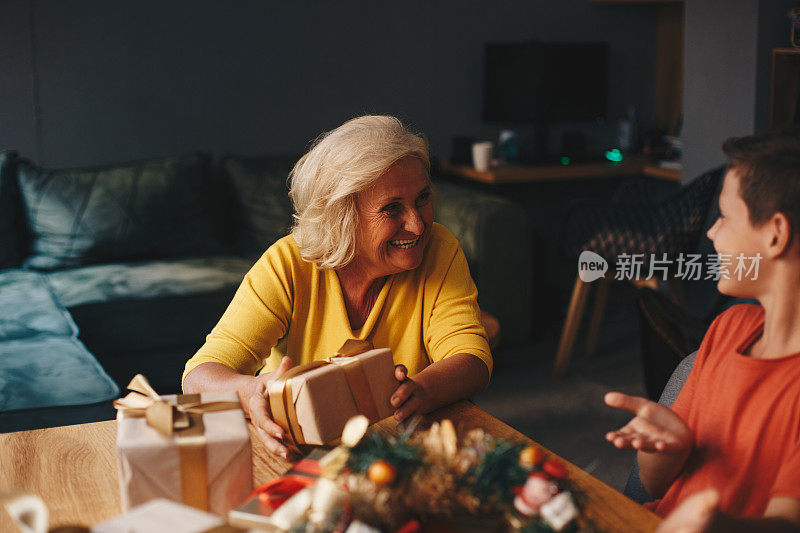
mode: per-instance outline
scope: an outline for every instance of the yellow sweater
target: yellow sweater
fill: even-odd
[[[298,246],[292,235],[282,238],[269,248],[246,275],[231,303],[198,352],[187,362],[183,376],[203,362],[216,362],[224,364],[242,373],[253,375],[276,368],[283,356],[288,355],[296,365],[333,355],[347,339],[369,339],[375,347],[389,347],[393,350],[395,362],[404,364],[413,376],[431,363],[457,353],[472,354],[483,361],[491,374],[493,364],[477,302],[477,291],[470,275],[466,259],[455,237],[445,227],[435,222],[420,267],[388,277],[364,325],[358,330],[351,330],[338,277],[334,270],[321,270],[301,258]]]

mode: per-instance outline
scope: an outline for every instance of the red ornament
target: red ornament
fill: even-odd
[[[411,520],[394,533],[417,533],[422,530],[419,521],[415,520]]]
[[[542,468],[545,472],[554,478],[558,479],[562,479],[566,478],[566,469],[562,463],[554,459],[549,459],[543,463]]]

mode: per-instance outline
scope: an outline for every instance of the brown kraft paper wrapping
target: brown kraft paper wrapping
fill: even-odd
[[[202,413],[191,417],[202,417],[203,435],[187,436],[197,444],[181,453],[178,443],[180,431],[168,439],[149,425],[144,417],[127,416],[123,410],[117,413],[117,438],[119,477],[123,512],[154,498],[165,498],[203,508],[204,501],[181,501],[199,491],[182,486],[182,479],[192,480],[191,483],[200,483],[204,476],[201,467],[187,464],[192,461],[200,461],[205,454],[207,489],[207,511],[226,517],[228,510],[241,504],[252,489],[252,463],[249,431],[241,409]],[[240,402],[235,391],[206,392],[200,395],[201,402]],[[198,395],[162,396],[162,399],[178,404],[184,403],[185,398]]]
[[[374,423],[393,414],[394,410],[389,400],[399,384],[394,377],[394,363],[391,349],[375,349],[350,357],[333,357],[323,361],[318,361],[296,367],[285,374],[285,379],[279,379],[272,383],[269,390],[271,413],[276,422],[286,429],[298,444],[323,445],[339,438],[346,422],[357,414],[364,414]]]

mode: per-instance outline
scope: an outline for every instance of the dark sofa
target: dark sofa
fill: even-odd
[[[114,416],[110,402],[136,373],[144,373],[161,393],[177,393],[185,360],[195,352],[226,307],[246,271],[271,243],[286,234],[292,218],[286,178],[296,156],[246,157],[230,155],[216,159],[202,152],[164,158],[81,169],[44,169],[12,152],[1,152],[0,163],[0,432],[97,420]],[[515,344],[527,338],[530,318],[530,250],[524,211],[513,202],[442,182],[437,185],[437,219],[451,229],[460,240],[479,290],[480,305],[501,320],[503,342]]]

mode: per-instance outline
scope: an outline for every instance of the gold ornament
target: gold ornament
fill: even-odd
[[[542,454],[540,450],[534,446],[529,446],[520,451],[519,464],[524,468],[529,469],[533,469],[542,459]]]
[[[379,486],[389,485],[394,482],[396,475],[396,470],[394,466],[385,460],[380,459],[371,464],[368,470],[368,478],[374,483]]]

